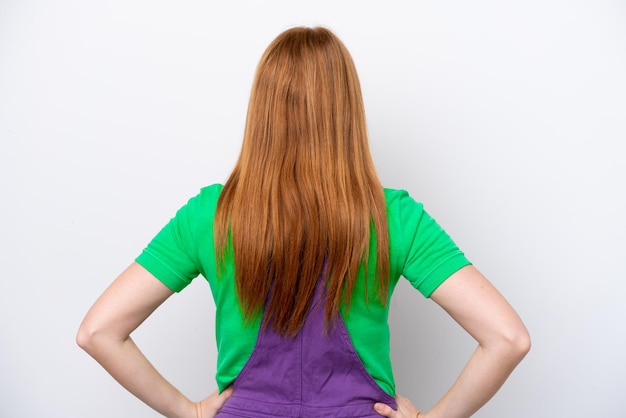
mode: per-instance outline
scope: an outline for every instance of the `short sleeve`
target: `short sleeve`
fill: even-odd
[[[464,254],[450,237],[441,227],[424,209],[422,204],[417,202],[404,191],[398,201],[402,240],[405,258],[402,274],[412,285],[426,297],[430,296],[435,289],[456,271],[465,266],[471,264],[467,259]]]
[[[193,222],[195,209],[199,195],[194,198],[190,199],[188,203],[177,211],[176,215],[161,230],[151,241],[135,261],[141,265],[173,291],[179,292],[187,286],[200,272],[194,254],[198,253],[194,250],[195,242],[191,226]]]

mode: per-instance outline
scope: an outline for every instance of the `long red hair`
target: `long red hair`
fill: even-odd
[[[236,289],[245,318],[251,320],[266,306],[265,326],[270,325],[283,335],[295,335],[304,323],[319,278],[326,264],[325,282],[327,291],[326,320],[327,326],[345,302],[348,308],[359,268],[368,270],[372,233],[375,237],[375,262],[379,284],[378,299],[386,304],[389,278],[389,244],[385,197],[369,151],[364,108],[357,72],[349,53],[341,41],[330,30],[320,27],[310,28],[296,27],[283,32],[266,49],[257,68],[250,99],[242,148],[238,161],[220,196],[215,217],[215,245],[219,271],[223,271],[226,258],[230,254],[234,259]]]

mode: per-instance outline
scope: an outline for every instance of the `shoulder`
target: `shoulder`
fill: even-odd
[[[203,212],[211,208],[215,208],[221,192],[223,188],[223,184],[216,184],[218,183],[207,186],[201,188],[198,194],[189,199],[187,206],[192,210],[197,210]]]
[[[388,216],[402,219],[408,217],[412,218],[416,217],[420,218],[424,211],[423,204],[413,199],[407,191],[402,189],[398,189],[384,188],[384,192],[386,200]]]
[[[206,186],[200,189],[198,196],[201,200],[206,201],[217,201],[222,190],[224,185],[217,183],[210,185]]]
[[[176,218],[180,221],[184,221],[189,224],[204,223],[209,220],[212,220],[217,206],[217,202],[222,189],[224,185],[218,184],[214,184],[204,187],[202,187],[196,195],[192,197],[180,208],[176,214]]]

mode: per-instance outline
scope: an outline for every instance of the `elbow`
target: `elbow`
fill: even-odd
[[[91,321],[87,319],[80,325],[75,338],[77,345],[93,357],[97,359],[103,355],[110,352],[117,346],[124,343],[130,336],[126,333],[120,333],[117,329],[106,326],[96,321]]]
[[[531,341],[530,334],[524,326],[523,330],[519,332],[515,339],[513,343],[514,348],[514,352],[515,352],[520,361],[527,355],[531,348]]]
[[[76,337],[76,342],[79,347],[88,352],[93,347],[94,333],[90,331],[84,323],[79,327]]]
[[[78,346],[91,355],[94,356],[100,347],[105,346],[110,338],[104,330],[88,322],[83,322],[79,328],[76,337],[76,342]]]
[[[530,350],[531,346],[531,339],[528,331],[524,325],[520,323],[519,326],[512,328],[509,332],[502,336],[500,346],[503,352],[512,362],[518,363],[525,357]]]
[[[531,339],[528,331],[521,321],[516,321],[495,329],[481,341],[479,339],[479,344],[485,350],[495,357],[514,367],[525,357],[530,350],[531,346]]]

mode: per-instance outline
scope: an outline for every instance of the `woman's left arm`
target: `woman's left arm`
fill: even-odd
[[[159,373],[138,348],[130,337],[131,333],[159,306],[170,296],[173,292],[135,261],[110,285],[89,310],[80,327],[76,338],[78,345],[86,351],[97,361],[124,387],[148,405],[166,417],[185,418],[200,416],[198,404],[192,402],[182,394],[165,379]],[[227,396],[219,397],[213,394],[213,398],[217,411]]]

